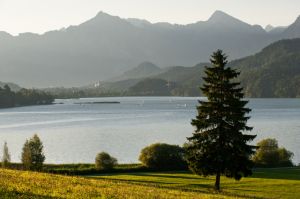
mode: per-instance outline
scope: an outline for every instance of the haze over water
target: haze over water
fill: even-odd
[[[189,123],[196,115],[197,98],[187,97],[113,97],[111,98],[97,98],[62,100],[56,100],[57,103],[63,102],[63,104],[23,107],[0,110],[0,145],[6,140],[13,160],[20,163],[21,149],[26,139],[37,133],[44,143],[46,159],[46,163],[92,163],[97,153],[101,151],[106,151],[117,158],[120,163],[136,163],[141,149],[149,144],[157,142],[163,142],[182,145],[193,132],[193,128]],[[300,163],[300,153],[299,149],[300,137],[300,99],[251,99],[249,105],[252,109],[249,125],[255,127],[251,133],[257,134],[256,142],[266,137],[276,138],[280,145],[295,153],[294,163]],[[99,101],[119,101],[121,104],[73,104],[80,102],[97,102]]]

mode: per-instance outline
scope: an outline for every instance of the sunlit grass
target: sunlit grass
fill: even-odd
[[[250,178],[244,178],[240,181],[237,181],[223,177],[221,180],[222,191],[220,194],[224,196],[247,198],[300,198],[300,168],[283,168],[278,169],[259,169],[255,170],[254,175]],[[150,187],[160,187],[173,190],[194,191],[204,193],[211,193],[215,178],[211,177],[206,178],[197,176],[187,172],[170,172],[152,173],[147,173],[117,174],[94,176],[89,176],[91,177],[101,179],[108,179],[130,183],[134,184],[138,184]]]
[[[98,180],[82,178],[83,177],[74,177],[57,175],[22,171],[0,169],[0,198],[74,198],[78,199],[93,198],[130,198],[137,199],[144,198],[142,199],[163,198],[232,198],[230,197],[226,197],[222,195],[216,194],[214,192],[208,193],[195,192],[161,188],[153,186],[147,186],[129,183],[118,181],[114,181],[102,179]]]

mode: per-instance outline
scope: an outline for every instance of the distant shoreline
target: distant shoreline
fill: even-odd
[[[38,104],[23,105],[18,105],[6,107],[0,107],[0,111],[2,109],[6,109],[17,108],[24,107],[37,106],[48,105],[63,104],[61,103],[57,103],[51,102],[53,103]]]

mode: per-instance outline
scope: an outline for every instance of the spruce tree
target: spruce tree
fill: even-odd
[[[252,127],[247,126],[248,114],[251,110],[245,107],[248,101],[244,100],[243,90],[240,85],[235,79],[240,73],[230,67],[226,67],[227,61],[227,56],[221,50],[217,50],[211,57],[211,62],[212,66],[205,68],[204,85],[200,88],[208,100],[199,100],[198,113],[195,120],[194,118],[191,123],[196,129],[192,137],[188,137],[187,152],[187,159],[190,168],[194,173],[205,176],[212,175],[216,175],[215,189],[220,191],[220,176],[224,175],[238,180],[252,174],[251,171],[253,164],[249,157],[255,152],[255,146],[246,144],[257,136],[255,135],[242,134],[246,131],[251,131]]]

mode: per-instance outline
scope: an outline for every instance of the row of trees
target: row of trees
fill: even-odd
[[[187,157],[186,157],[188,145],[181,147],[177,145],[173,145],[162,143],[155,143],[143,148],[140,153],[139,159],[142,164],[147,167],[159,170],[175,170],[186,169],[188,168]],[[278,141],[275,139],[267,138],[257,143],[258,149],[251,159],[254,163],[256,167],[286,167],[293,166],[291,158],[293,157],[293,153],[278,145]],[[38,136],[34,135],[32,138],[26,141],[23,147],[21,158],[24,170],[34,170],[41,171],[43,168],[43,164],[45,160],[45,156],[43,150],[43,146],[42,142]],[[118,163],[117,159],[113,157],[106,152],[101,152],[96,155],[95,162],[95,168],[99,170],[109,170],[115,167]],[[2,167],[9,167],[11,160],[10,154],[8,149],[7,142],[4,142],[2,161]]]
[[[47,88],[43,90],[49,93],[55,97],[55,98],[64,99],[77,98],[96,97],[109,97],[118,96],[122,96],[125,94],[122,92],[114,91],[106,89],[102,87],[92,87],[90,88],[86,87],[77,88],[75,87],[71,88],[58,87],[54,88]]]
[[[16,92],[12,91],[8,85],[5,85],[2,89],[0,86],[0,108],[6,108],[18,106],[36,105],[49,104],[53,103],[54,99],[54,97],[46,92],[40,91],[33,89],[24,89],[24,88]]]

